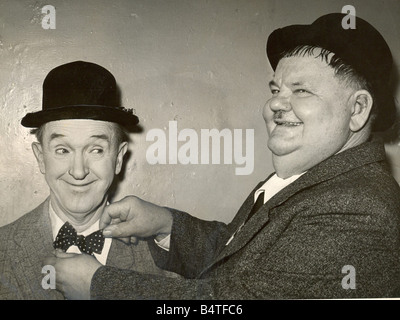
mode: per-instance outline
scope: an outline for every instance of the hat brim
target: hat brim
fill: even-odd
[[[340,56],[345,62],[350,63],[346,60],[347,52],[351,50],[351,46],[347,45],[350,41],[353,41],[352,31],[345,33],[341,33],[340,36],[346,39],[340,42],[334,39],[338,36],[334,33],[324,29],[330,26],[300,25],[293,25],[273,31],[269,37],[267,43],[267,55],[273,70],[275,70],[279,61],[282,57],[283,53],[303,45],[319,47],[334,53],[342,52],[340,53],[345,53]],[[359,66],[353,66],[357,68]]]
[[[72,106],[64,106],[27,114],[21,121],[21,123],[24,127],[37,128],[46,123],[53,121],[77,119],[83,119],[104,121],[117,123],[129,130],[135,128],[139,121],[138,117],[129,110],[128,109],[96,105],[76,105]]]
[[[283,53],[298,46],[303,45],[317,46],[319,41],[317,41],[316,37],[319,38],[318,35],[313,28],[309,25],[292,25],[284,28],[278,29],[272,32],[268,38],[266,51],[271,66],[274,72],[280,60],[282,57]]]

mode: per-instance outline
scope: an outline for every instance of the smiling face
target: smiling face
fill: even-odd
[[[278,65],[273,79],[270,83],[270,89],[273,96],[265,105],[263,113],[269,136],[268,147],[272,151],[274,164],[278,174],[283,177],[301,173],[333,155],[357,143],[353,130],[352,117],[358,112],[356,107],[361,96],[356,94],[356,90],[336,76],[333,69],[324,61],[313,56],[294,56],[281,59]]]
[[[53,121],[46,124],[43,132],[42,143],[33,143],[33,150],[38,161],[40,169],[50,187],[51,201],[55,211],[67,216],[80,220],[95,212],[98,208],[106,203],[108,190],[115,176],[120,172],[124,155],[127,150],[127,142],[119,143],[115,133],[115,124],[103,121],[87,120],[63,120],[59,121]]]

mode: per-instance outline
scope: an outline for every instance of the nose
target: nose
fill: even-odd
[[[269,107],[273,112],[282,111],[290,111],[291,109],[290,98],[281,94],[278,94],[270,99],[267,104]]]
[[[74,156],[69,170],[68,172],[74,179],[79,180],[83,180],[89,173],[89,169],[87,165],[83,155],[81,153],[77,152]]]

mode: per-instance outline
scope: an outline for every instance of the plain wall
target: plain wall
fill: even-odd
[[[178,208],[204,219],[229,222],[251,189],[272,172],[271,155],[266,146],[267,134],[261,114],[262,107],[270,95],[268,87],[272,74],[265,52],[266,38],[272,30],[291,24],[309,24],[324,13],[340,12],[343,6],[350,4],[356,8],[356,13],[371,23],[383,34],[392,50],[396,66],[400,61],[400,0],[367,1],[273,0],[149,0],[29,1],[0,1],[0,226],[13,221],[42,202],[49,194],[48,187],[37,165],[30,146],[35,139],[19,122],[26,113],[41,110],[42,82],[48,72],[56,66],[75,60],[85,60],[100,64],[113,73],[121,89],[123,107],[134,108],[144,132],[131,135],[130,156],[125,167],[125,173],[115,194],[114,201],[131,193],[158,204]],[[255,137],[254,172],[250,175],[240,176],[235,174],[236,165],[181,165],[149,165],[146,159],[146,151],[153,142],[146,140],[146,135],[152,128],[168,129],[168,121],[177,121],[179,130],[189,127],[199,133],[201,129],[254,129]],[[41,8],[48,3],[56,8],[56,30],[46,30],[41,27]],[[390,148],[395,155],[399,148],[395,143]],[[398,78],[399,71],[395,69],[393,78]],[[398,101],[400,93],[397,87],[395,93]]]

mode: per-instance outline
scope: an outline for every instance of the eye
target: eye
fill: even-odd
[[[300,95],[308,95],[312,94],[311,92],[305,89],[296,89],[294,92],[295,94]]]
[[[101,148],[93,148],[90,152],[90,153],[95,154],[101,154],[105,151]]]
[[[279,93],[280,91],[278,87],[274,85],[270,85],[269,88],[272,95],[275,95]]]
[[[55,151],[55,153],[61,155],[69,153],[69,151],[65,148],[57,148]]]

